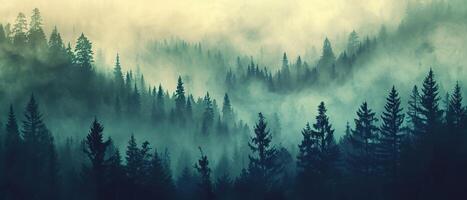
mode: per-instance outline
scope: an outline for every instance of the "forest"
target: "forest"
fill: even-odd
[[[243,54],[236,49],[173,38],[149,42],[137,63],[127,62],[122,54],[114,52],[110,66],[84,31],[74,41],[66,42],[56,25],[47,35],[41,11],[35,7],[28,17],[20,11],[14,22],[0,21],[0,200],[85,199],[344,199],[462,199],[467,193],[467,108],[463,99],[463,61],[458,62],[456,68],[447,68],[443,57],[436,57],[437,45],[427,39],[434,28],[449,23],[467,27],[467,9],[436,1],[426,6],[412,5],[397,28],[393,30],[381,25],[377,34],[361,36],[354,30],[347,35],[344,48],[334,48],[330,38],[324,37],[320,53],[294,57],[284,51],[272,62],[261,56]],[[377,70],[383,76],[373,76],[375,62],[400,64],[405,57],[414,58],[405,66]],[[172,67],[178,74],[168,77],[160,66],[150,70],[153,65]],[[171,81],[153,80],[155,72]],[[407,68],[407,72],[386,73]],[[458,81],[447,74],[457,74]],[[369,81],[371,86],[359,87]],[[172,91],[170,82],[176,83]],[[298,107],[305,101],[306,107]]]

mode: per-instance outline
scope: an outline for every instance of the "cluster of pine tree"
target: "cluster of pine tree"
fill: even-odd
[[[248,145],[250,150],[248,166],[242,169],[240,175],[234,178],[228,170],[214,180],[208,156],[201,149],[201,156],[194,166],[186,166],[179,177],[173,178],[170,166],[170,157],[167,151],[162,153],[152,149],[149,142],[145,141],[139,146],[133,134],[129,139],[124,159],[110,137],[104,140],[103,127],[96,119],[92,122],[88,135],[75,147],[68,143],[58,151],[54,139],[43,120],[33,95],[25,109],[21,129],[18,125],[15,113],[11,106],[5,128],[1,135],[1,199],[60,199],[64,198],[89,199],[139,199],[143,198],[172,199],[349,199],[437,199],[448,196],[459,197],[465,193],[467,158],[467,135],[464,127],[467,122],[466,108],[462,105],[461,87],[457,83],[444,109],[439,106],[438,86],[434,78],[434,73],[430,70],[423,83],[421,93],[415,85],[408,105],[407,122],[397,90],[393,87],[386,98],[387,102],[378,125],[378,118],[365,101],[358,109],[353,129],[348,123],[346,134],[337,142],[323,102],[318,105],[318,114],[313,124],[307,124],[301,133],[303,138],[298,147],[295,170],[289,170],[293,159],[287,149],[277,147],[271,143],[273,139],[264,116],[261,112]]]
[[[404,112],[402,102],[395,87],[389,91],[383,113],[379,117],[365,101],[357,111],[353,127],[348,122],[345,135],[337,141],[324,103],[319,104],[316,119],[301,131],[302,141],[297,145],[298,151],[277,145],[275,132],[278,120],[268,120],[261,112],[252,131],[235,116],[229,96],[225,94],[222,108],[218,108],[216,101],[207,92],[204,97],[196,99],[186,92],[182,78],[178,78],[176,91],[171,94],[160,85],[156,88],[147,84],[142,73],[123,72],[119,56],[117,55],[112,79],[96,71],[91,42],[82,33],[73,48],[63,42],[56,27],[52,32],[48,41],[45,36],[39,10],[34,8],[30,25],[27,24],[25,15],[20,13],[12,30],[9,25],[0,28],[0,67],[2,71],[0,83],[10,86],[22,82],[23,92],[0,89],[0,95],[11,96],[11,101],[20,104],[33,90],[35,95],[28,98],[22,119],[18,120],[14,105],[10,106],[5,125],[0,126],[0,199],[268,199],[430,199],[459,198],[465,195],[467,175],[467,133],[464,127],[467,123],[466,107],[462,103],[461,86],[457,83],[451,95],[447,95],[444,107],[440,106],[440,95],[433,71],[429,71],[420,89],[415,86],[408,102],[407,112]],[[35,98],[40,99],[52,122],[61,118],[80,118],[87,113],[97,116],[109,115],[118,123],[151,124],[151,128],[158,127],[197,134],[197,143],[201,145],[199,159],[190,161],[178,172],[172,168],[169,150],[158,150],[147,141],[139,143],[134,135],[129,138],[124,156],[110,135],[105,139],[103,126],[96,118],[91,124],[89,132],[85,137],[69,138],[63,143],[58,143],[43,119]],[[283,91],[300,87],[299,83],[321,82],[318,77],[337,78],[349,68],[357,57],[370,49],[375,42],[369,39],[362,43],[358,42],[358,35],[354,32],[350,35],[348,49],[336,60],[329,41],[325,39],[322,56],[311,71],[307,63],[298,58],[292,68],[285,53],[282,69],[274,75],[266,69],[262,70],[254,63],[249,64],[246,74],[228,72],[227,83],[232,89],[253,79],[266,81],[274,91]],[[237,160],[229,164],[229,158],[221,157],[223,165],[213,166],[208,156],[208,138],[215,140],[214,144],[246,149],[234,152],[247,154],[247,162],[242,168],[234,162],[242,162],[241,155],[234,156]],[[58,105],[83,108],[70,113],[65,109],[51,109]],[[250,136],[247,141],[232,139],[233,134]],[[177,140],[167,146],[179,146],[182,141],[181,135],[176,135]],[[178,52],[189,48],[183,42]],[[196,45],[195,49],[201,52],[201,45]],[[239,59],[239,69],[244,62]],[[233,144],[240,141],[245,143],[241,145]],[[84,128],[76,132],[86,133]],[[71,98],[75,102],[67,104]]]
[[[262,67],[254,61],[252,56],[249,61],[237,57],[236,70],[231,69],[227,72],[225,80],[226,86],[228,90],[232,90],[244,87],[252,82],[260,82],[272,92],[278,92],[285,93],[306,88],[316,88],[325,86],[332,82],[341,83],[352,78],[353,68],[358,62],[365,59],[368,53],[375,49],[378,45],[377,41],[382,39],[382,35],[372,39],[368,37],[361,41],[357,33],[354,31],[349,35],[346,49],[336,58],[336,56],[332,48],[331,43],[328,38],[324,40],[321,57],[314,63],[310,63],[303,61],[301,56],[297,57],[295,62],[290,62],[286,53],[283,54],[282,63],[279,69],[275,72],[267,67]],[[381,33],[385,33],[385,28],[382,26]]]

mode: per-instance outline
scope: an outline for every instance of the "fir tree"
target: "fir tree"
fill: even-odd
[[[352,154],[349,158],[349,163],[352,170],[356,175],[362,175],[368,177],[375,174],[377,169],[375,153],[376,144],[378,136],[377,133],[378,129],[375,124],[376,121],[375,114],[372,110],[368,108],[368,105],[365,101],[357,112],[357,119],[355,119],[355,130],[352,130],[352,138],[351,142],[353,150]]]
[[[424,80],[423,85],[422,91],[421,100],[422,129],[423,133],[428,134],[432,133],[439,128],[441,122],[442,112],[439,108],[438,86],[434,78],[434,74],[431,68],[427,76]]]
[[[227,93],[224,95],[224,99],[222,109],[222,113],[223,121],[227,123],[233,123],[234,121],[234,116],[233,111],[229,97]]]
[[[380,130],[381,134],[379,140],[378,149],[379,159],[381,162],[383,169],[387,174],[385,174],[390,180],[388,181],[394,181],[398,174],[400,163],[400,155],[403,136],[401,129],[402,124],[404,120],[404,114],[402,114],[401,102],[399,96],[399,95],[394,86],[393,86],[386,100],[385,109],[381,117],[382,119],[382,124]]]
[[[463,128],[463,121],[464,123],[466,113],[465,108],[462,104],[462,100],[463,100],[461,92],[461,89],[458,82],[457,82],[452,95],[450,96],[446,115],[446,120],[448,128],[452,131],[458,131]]]
[[[407,113],[410,125],[411,134],[415,136],[419,136],[422,130],[421,108],[421,97],[418,90],[417,86],[413,86],[412,93],[408,102],[408,111]]]
[[[24,166],[21,160],[25,158],[22,149],[22,138],[21,138],[17,122],[16,117],[13,110],[13,106],[10,104],[10,110],[8,116],[8,120],[6,124],[6,129],[5,136],[3,141],[4,152],[0,152],[5,154],[1,158],[3,158],[1,166],[3,170],[3,179],[0,183],[5,186],[4,195],[0,196],[6,199],[14,199],[19,195],[14,192],[24,190],[24,185],[19,181],[23,177],[21,170]]]
[[[47,40],[46,42],[46,37],[42,27],[43,26],[42,21],[42,17],[41,17],[39,9],[35,8],[34,8],[32,12],[28,37],[29,44],[34,48],[43,48],[46,46]]]
[[[118,89],[122,90],[124,85],[124,82],[123,75],[121,67],[119,54],[117,54],[116,58],[115,65],[113,73],[114,75],[114,80],[116,84]]]
[[[176,89],[175,98],[175,111],[178,118],[182,124],[184,121],[184,111],[186,107],[186,102],[185,91],[181,77],[179,76]]]
[[[172,177],[170,172],[170,168],[164,165],[163,161],[157,151],[155,149],[151,162],[150,175],[150,186],[152,189],[152,196],[157,199],[170,199],[174,198],[175,190],[175,186],[173,182]]]
[[[203,101],[205,106],[204,109],[202,120],[202,125],[201,130],[203,134],[209,134],[210,131],[214,123],[214,114],[213,103],[209,95],[209,93],[207,93]]]
[[[267,127],[267,123],[262,113],[259,113],[259,118],[258,122],[255,126],[254,131],[254,135],[248,144],[252,153],[249,157],[248,173],[251,180],[258,185],[255,186],[261,188],[263,192],[265,192],[272,187],[272,182],[277,178],[277,174],[281,167],[277,162],[278,156],[277,151],[275,147],[271,145],[271,136],[270,132]]]
[[[215,199],[214,196],[213,188],[211,180],[211,170],[209,167],[209,162],[207,156],[203,154],[203,153],[200,147],[201,154],[201,158],[199,159],[197,164],[195,164],[195,168],[196,168],[198,172],[200,177],[199,190],[199,199],[204,199],[206,200]]]
[[[43,185],[40,187],[33,186],[33,182],[27,182],[25,186],[33,191],[28,191],[28,195],[34,195],[34,196],[46,199],[52,198],[56,198],[57,193],[53,192],[55,187],[57,187],[56,182],[58,170],[57,167],[57,160],[55,148],[54,139],[52,135],[43,122],[42,115],[39,111],[38,106],[33,95],[31,97],[24,113],[24,118],[22,128],[22,134],[24,141],[25,161],[26,159],[24,174],[25,172],[25,177],[28,177],[32,180],[42,180]]]
[[[16,21],[13,27],[13,35],[14,33],[13,40],[13,44],[19,48],[21,49],[22,48],[26,46],[27,40],[27,24],[26,17],[23,13],[19,13],[16,19]]]
[[[61,36],[56,27],[55,26],[50,36],[49,43],[49,49],[51,53],[51,55],[61,55],[59,54],[65,51],[65,47],[62,40]]]
[[[84,69],[89,71],[92,69],[92,65],[94,61],[93,58],[92,44],[82,32],[76,43],[75,52],[75,58],[74,62],[78,65],[82,67]]]
[[[92,165],[89,171],[85,171],[90,177],[93,184],[95,184],[96,195],[96,199],[101,199],[105,198],[104,187],[105,182],[104,178],[105,174],[105,155],[109,142],[105,142],[103,139],[103,132],[104,128],[95,118],[91,126],[90,131],[86,137],[84,151],[90,161]]]
[[[357,51],[360,45],[358,34],[354,31],[351,32],[348,38],[346,53],[350,56],[353,56]]]

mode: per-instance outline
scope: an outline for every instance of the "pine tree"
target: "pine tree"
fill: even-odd
[[[70,43],[68,43],[66,48],[65,50],[68,63],[73,64],[75,64],[75,55],[73,51]]]
[[[65,52],[65,47],[62,40],[61,36],[56,27],[55,26],[50,36],[49,43],[49,49],[52,56],[56,56],[61,54],[59,53]]]
[[[89,71],[92,69],[92,65],[94,61],[93,58],[92,44],[82,32],[76,43],[75,52],[75,58],[74,62],[78,65]]]
[[[192,173],[192,168],[186,167],[184,167],[181,173],[181,174],[177,180],[177,185],[176,183],[177,189],[178,194],[179,192],[178,198],[186,200],[193,199],[193,197],[197,188],[197,182],[196,178]]]
[[[204,199],[206,200],[215,199],[211,179],[211,170],[209,167],[209,162],[207,156],[203,154],[203,153],[200,147],[201,154],[201,158],[199,159],[197,164],[195,164],[195,168],[196,168],[198,172],[200,177],[199,190],[199,195],[200,193],[199,199]]]
[[[152,109],[152,118],[155,123],[160,123],[164,121],[166,113],[165,112],[164,93],[161,85],[160,84],[156,93],[156,89],[154,86],[153,93],[154,95]]]
[[[351,32],[348,38],[347,47],[346,53],[350,56],[353,56],[357,51],[360,46],[359,38],[357,32],[356,34],[355,30]]]
[[[410,130],[412,135],[417,136],[419,136],[422,130],[421,108],[421,97],[418,90],[417,86],[413,86],[412,93],[408,102],[408,111],[407,113],[410,125]]]
[[[319,145],[316,137],[314,137],[313,132],[309,123],[307,123],[305,127],[301,132],[303,137],[302,142],[298,145],[299,151],[297,158],[297,165],[299,172],[298,178],[302,179],[301,181],[307,182],[312,180],[317,173],[318,158],[319,152]]]
[[[38,105],[35,100],[34,96],[31,96],[24,113],[25,120],[23,120],[22,130],[25,148],[24,147],[25,155],[25,177],[28,177],[32,180],[42,180],[42,187],[35,187],[33,182],[28,182],[26,187],[32,189],[28,193],[28,195],[33,195],[45,199],[56,198],[57,193],[53,192],[57,186],[57,160],[55,148],[54,139],[52,135],[43,122],[41,113],[39,112]]]
[[[422,129],[423,133],[428,134],[432,133],[438,129],[442,121],[441,120],[442,116],[442,112],[439,108],[439,97],[438,86],[434,78],[434,74],[431,68],[427,76],[424,80],[422,90],[421,101]]]
[[[462,104],[462,100],[463,100],[461,92],[461,89],[458,82],[457,82],[452,95],[450,96],[446,115],[446,119],[448,128],[451,131],[460,131],[463,127],[463,123],[465,119],[466,113],[465,108]]]
[[[258,122],[255,126],[254,131],[254,135],[248,144],[252,153],[249,157],[249,161],[248,172],[249,176],[253,182],[258,184],[257,187],[261,188],[265,192],[272,187],[272,182],[276,179],[281,167],[277,162],[278,156],[277,151],[275,147],[271,145],[271,140],[272,138],[270,132],[267,127],[267,123],[262,113],[259,113],[259,118]]]
[[[105,155],[108,145],[109,147],[109,142],[103,140],[103,132],[104,128],[95,118],[91,126],[90,131],[86,137],[84,151],[90,161],[92,165],[90,169],[86,169],[85,173],[90,177],[93,184],[95,184],[96,195],[96,199],[101,199],[105,198],[104,186],[105,182],[104,177],[105,179]]]
[[[178,118],[180,122],[184,123],[184,111],[186,107],[186,102],[185,91],[181,77],[179,76],[176,89],[175,100],[175,111]]]
[[[398,174],[400,163],[400,156],[403,134],[401,127],[404,120],[404,114],[402,114],[401,102],[399,96],[399,95],[394,86],[393,86],[386,100],[385,109],[381,117],[382,119],[382,124],[380,130],[381,135],[380,136],[378,146],[378,156],[385,174],[389,179],[389,181],[394,181]]]
[[[191,120],[193,116],[192,117],[193,113],[193,110],[191,98],[189,98],[191,97],[187,98],[186,107],[186,111],[185,111],[187,119],[190,120]]]
[[[170,168],[164,165],[163,161],[157,151],[155,149],[151,162],[150,175],[150,186],[152,189],[152,196],[157,199],[170,199],[174,198],[175,190],[175,185],[174,185],[170,171]]]
[[[353,152],[348,161],[350,165],[352,171],[357,175],[361,175],[365,177],[368,177],[375,174],[377,169],[376,162],[375,153],[376,144],[378,136],[377,133],[378,129],[375,124],[376,121],[375,114],[372,110],[368,108],[367,102],[364,102],[361,106],[357,113],[357,119],[355,119],[355,130],[352,130],[352,136],[351,141]]]
[[[23,13],[19,13],[16,19],[16,21],[13,27],[13,44],[20,49],[26,46],[27,40],[27,24],[26,17]]]
[[[123,199],[127,196],[126,191],[125,185],[126,177],[124,168],[119,150],[115,147],[113,143],[111,138],[107,139],[108,146],[106,154],[107,159],[105,161],[106,172],[104,175],[105,184],[104,193],[105,199]]]
[[[41,17],[39,9],[35,8],[34,8],[32,12],[29,31],[28,36],[29,45],[31,45],[31,47],[40,49],[45,48],[47,43],[45,34],[42,27],[43,26],[42,21],[42,17]]]
[[[8,120],[6,126],[5,139],[1,142],[4,142],[4,152],[4,156],[0,158],[3,158],[1,166],[3,170],[3,179],[5,180],[0,181],[0,184],[4,185],[6,189],[4,196],[2,195],[5,199],[15,199],[16,195],[14,191],[19,191],[24,190],[24,185],[19,181],[22,177],[22,170],[24,163],[21,161],[24,155],[22,149],[22,141],[19,130],[15,114],[14,113],[12,104],[10,106],[10,110],[8,116]]]
[[[322,101],[318,107],[318,114],[316,117],[316,122],[313,126],[313,134],[317,139],[319,147],[321,164],[318,166],[321,173],[326,176],[330,174],[328,173],[335,167],[334,164],[337,159],[338,155],[338,148],[334,136],[334,129],[332,129],[332,125],[330,124],[329,119],[326,114],[327,110],[323,102]]]
[[[227,93],[224,95],[224,99],[222,109],[222,113],[223,121],[227,123],[233,123],[235,121],[234,118],[233,110],[231,104],[228,94]]]
[[[326,68],[330,68],[335,61],[335,59],[336,59],[332,49],[330,41],[329,42],[328,38],[325,38],[323,45],[323,48],[321,57],[318,63],[318,66]]]
[[[124,86],[124,82],[123,75],[121,67],[119,54],[117,54],[115,63],[114,72],[113,70],[115,84],[117,85],[117,89],[118,89],[122,90]]]
[[[132,92],[129,97],[128,104],[128,110],[129,114],[134,116],[138,116],[141,110],[141,98],[140,93],[136,85],[137,84],[134,84],[134,88]]]
[[[209,134],[214,123],[214,114],[213,103],[209,95],[209,93],[207,93],[203,101],[205,106],[202,119],[202,125],[201,130],[203,134]]]
[[[289,62],[286,53],[284,52],[282,60],[282,69],[281,67],[282,77],[281,75],[282,80],[280,80],[282,83],[286,88],[290,86],[290,75]]]
[[[0,43],[3,47],[4,44],[8,42],[8,38],[6,36],[3,25],[1,23],[0,26]]]

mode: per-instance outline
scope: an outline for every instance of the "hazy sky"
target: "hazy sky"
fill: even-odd
[[[24,12],[28,17],[35,6],[40,9],[44,19],[47,32],[56,24],[66,40],[75,40],[80,32],[85,32],[98,48],[102,48],[109,53],[113,51],[125,52],[142,44],[149,39],[159,39],[175,36],[191,41],[208,40],[212,42],[221,41],[229,41],[236,45],[239,50],[248,53],[257,52],[260,47],[279,49],[293,54],[302,53],[313,45],[320,48],[323,38],[327,36],[334,40],[346,38],[348,33],[354,29],[361,33],[374,33],[382,23],[393,25],[397,24],[405,10],[406,0],[253,0],[176,0],[172,1],[154,0],[2,0],[0,8],[0,22],[13,22],[18,12]]]

